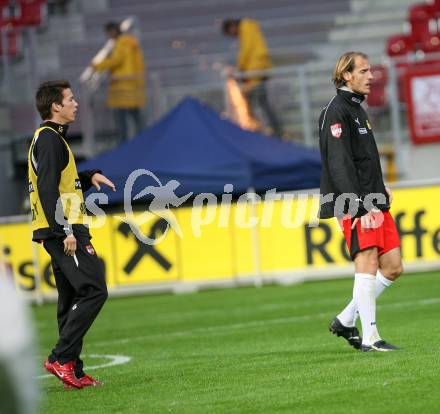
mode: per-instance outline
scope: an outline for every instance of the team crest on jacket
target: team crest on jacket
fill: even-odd
[[[340,137],[342,134],[342,125],[339,123],[337,123],[330,126],[330,127],[332,135],[336,138],[340,138]]]
[[[95,255],[95,251],[92,245],[86,245],[85,247],[87,251],[90,255]]]

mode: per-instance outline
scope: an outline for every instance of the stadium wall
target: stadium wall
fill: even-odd
[[[348,256],[342,233],[336,220],[317,221],[318,194],[293,194],[283,194],[283,200],[245,201],[223,205],[211,205],[200,207],[188,207],[158,212],[160,216],[148,212],[136,213],[129,217],[122,213],[105,217],[96,215],[90,223],[95,227],[100,219],[102,225],[92,229],[93,244],[105,267],[110,295],[120,295],[147,292],[183,292],[206,288],[272,283],[293,283],[306,280],[345,277],[352,274],[353,268]],[[440,204],[440,181],[404,184],[394,187],[394,200],[392,209],[402,240],[402,249],[406,270],[425,270],[440,269],[440,216],[437,209]],[[0,245],[3,262],[17,286],[27,297],[38,301],[55,299],[56,291],[49,257],[42,246],[31,242],[31,231],[28,216],[4,218],[0,227]],[[153,245],[143,244],[133,233],[132,228],[155,241]],[[166,232],[166,219],[175,224]]]

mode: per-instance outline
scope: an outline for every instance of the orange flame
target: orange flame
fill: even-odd
[[[236,80],[231,78],[226,80],[226,90],[227,112],[228,118],[238,124],[241,128],[253,131],[260,129],[261,125],[252,115],[247,102]]]

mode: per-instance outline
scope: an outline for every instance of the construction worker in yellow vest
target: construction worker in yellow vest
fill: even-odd
[[[68,144],[66,135],[69,124],[75,120],[78,107],[68,81],[49,81],[40,85],[36,94],[36,105],[43,122],[35,132],[28,155],[29,192],[32,215],[32,224],[33,240],[42,244],[50,256],[58,293],[58,304],[57,313],[59,338],[44,364],[45,369],[60,379],[67,388],[72,387],[80,389],[86,386],[101,385],[99,381],[84,373],[82,361],[80,357],[84,336],[92,324],[107,298],[107,290],[103,268],[91,243],[91,236],[86,225],[86,210],[83,193],[93,185],[99,190],[102,183],[115,190],[115,185],[98,170],[85,171],[78,174],[73,154]]]
[[[223,22],[223,32],[225,35],[238,38],[239,46],[237,61],[236,65],[238,71],[243,72],[264,71],[272,68],[272,62],[265,38],[258,22],[252,19],[246,18],[241,19],[228,19]],[[266,73],[258,76],[245,76],[242,80],[243,84],[242,89],[243,93],[247,99],[251,111],[254,115],[257,107],[261,108],[265,115],[274,135],[280,137],[282,136],[282,129],[280,123],[276,114],[270,105],[267,94],[266,81],[270,78]]]
[[[105,29],[107,36],[115,41],[112,51],[108,57],[99,63],[93,65],[94,69],[100,72],[109,71],[109,85],[107,102],[107,106],[113,110],[120,141],[121,143],[129,138],[129,124],[130,117],[134,124],[136,134],[142,129],[143,125],[141,114],[141,110],[145,105],[146,101],[145,86],[145,67],[142,49],[137,38],[129,33],[121,33],[119,24],[115,22],[110,22],[105,25]]]

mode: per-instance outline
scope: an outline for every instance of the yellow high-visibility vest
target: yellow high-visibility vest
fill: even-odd
[[[63,214],[69,224],[86,224],[86,209],[82,190],[73,154],[69,146],[62,136],[54,129],[48,126],[44,126],[36,130],[29,150],[28,157],[29,191],[30,203],[32,218],[32,231],[49,227],[48,221],[42,207],[37,184],[37,176],[38,166],[33,154],[33,150],[36,143],[42,130],[48,128],[58,134],[66,146],[69,156],[67,165],[62,171],[58,189],[60,194],[60,198]]]

